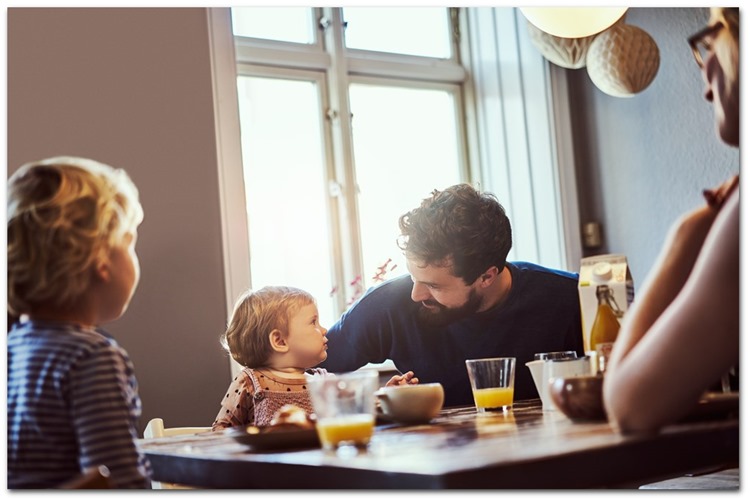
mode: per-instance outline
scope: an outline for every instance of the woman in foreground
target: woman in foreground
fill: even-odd
[[[706,204],[680,218],[673,227],[658,258],[639,295],[627,315],[612,353],[604,383],[604,402],[611,424],[622,432],[653,431],[684,416],[694,408],[703,393],[739,362],[739,254],[740,212],[738,175],[713,190],[705,190]],[[704,97],[713,104],[717,132],[722,142],[739,148],[739,8],[712,8],[708,26],[688,39],[705,81]]]

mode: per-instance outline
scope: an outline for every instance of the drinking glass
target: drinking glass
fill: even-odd
[[[322,445],[326,450],[335,451],[343,446],[352,445],[358,448],[366,448],[374,431],[375,415],[375,393],[378,388],[378,373],[374,370],[362,370],[343,374],[325,374],[307,375],[307,385],[316,416],[316,429]]]
[[[506,411],[512,408],[513,400],[516,357],[503,357],[501,358],[493,358],[466,360],[466,365],[478,414],[484,414],[490,412]]]
[[[534,360],[560,359],[569,359],[578,357],[576,351],[563,351],[543,352],[534,354]]]

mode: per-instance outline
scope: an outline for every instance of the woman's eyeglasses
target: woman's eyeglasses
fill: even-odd
[[[718,22],[713,25],[705,28],[698,32],[688,38],[688,42],[693,50],[693,54],[697,63],[700,68],[703,68],[707,52],[711,49],[713,40],[717,32],[723,27],[722,23]]]

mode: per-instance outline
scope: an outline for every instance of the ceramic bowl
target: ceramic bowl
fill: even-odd
[[[378,390],[375,394],[380,403],[384,416],[392,421],[404,423],[422,423],[427,422],[436,416],[442,408],[444,400],[444,393],[443,386],[438,383],[430,383],[426,384],[406,385],[399,386],[385,387]]]
[[[570,377],[555,378],[550,381],[550,395],[553,402],[564,414],[572,420],[581,421],[597,421],[606,420],[606,415],[603,403],[602,393],[603,377],[599,375],[582,375]]]

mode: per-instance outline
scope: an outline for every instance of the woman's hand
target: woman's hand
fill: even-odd
[[[393,376],[386,384],[386,386],[413,385],[419,384],[419,380],[411,370],[403,374]]]

